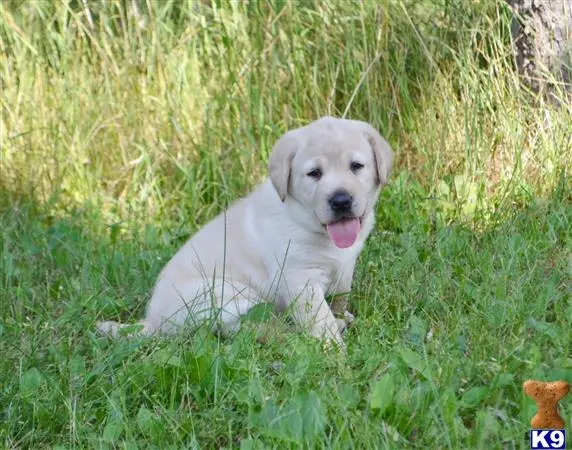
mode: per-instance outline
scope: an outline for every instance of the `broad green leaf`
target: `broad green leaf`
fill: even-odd
[[[255,440],[248,438],[246,439],[242,439],[240,442],[240,450],[254,450],[257,448],[257,444]]]
[[[437,183],[436,190],[438,194],[439,195],[448,198],[450,194],[450,188],[449,186],[444,180],[440,179]]]
[[[370,407],[375,410],[378,410],[382,415],[386,410],[392,404],[395,390],[394,381],[391,373],[387,373],[380,379],[376,381],[372,388],[370,402]]]
[[[82,376],[86,375],[86,367],[85,360],[82,356],[78,354],[74,354],[70,360],[69,364],[69,368],[72,375],[78,376]]]
[[[42,385],[45,381],[43,374],[36,368],[34,367],[29,369],[21,376],[20,381],[20,392],[24,395],[33,395]]]
[[[416,352],[407,348],[402,348],[398,350],[398,352],[401,358],[407,366],[422,375],[426,378],[429,378],[429,372],[426,361],[423,358],[423,357]]]
[[[326,412],[324,406],[323,406],[319,397],[314,391],[310,391],[308,394],[304,394],[298,399],[298,403],[300,410],[300,414],[302,418],[304,435],[308,438],[314,438],[320,435],[324,431],[326,424]]]
[[[205,354],[191,359],[191,362],[187,366],[189,377],[194,383],[199,384],[203,383],[211,379],[211,368],[213,361],[210,357]]]
[[[482,402],[486,397],[489,392],[489,388],[484,386],[476,387],[471,388],[463,394],[462,399],[463,403],[467,406],[476,406]]]
[[[559,334],[554,326],[546,322],[537,320],[531,317],[527,322],[530,327],[547,336],[553,339],[558,338]]]
[[[347,384],[342,384],[338,389],[338,395],[343,404],[347,408],[352,408],[357,406],[360,400],[360,394],[358,390],[354,386]]]
[[[107,423],[105,427],[103,432],[103,436],[102,436],[105,441],[112,442],[118,440],[123,432],[124,426],[123,422],[118,420],[112,420]]]
[[[158,350],[152,354],[152,360],[156,363],[163,366],[167,366],[180,367],[182,366],[182,362],[180,357],[178,353],[171,348],[163,348]]]
[[[137,415],[136,421],[143,434],[150,436],[155,436],[159,433],[161,429],[161,425],[157,417],[146,406],[141,406],[141,407]]]
[[[261,303],[253,307],[245,314],[241,316],[241,320],[242,320],[254,323],[262,323],[268,321],[273,316],[274,312],[274,307],[267,303]]]
[[[422,344],[424,342],[427,331],[427,326],[426,322],[416,315],[412,315],[409,320],[407,335],[409,339],[413,344],[418,345]]]
[[[235,391],[235,398],[240,402],[245,404],[254,405],[259,405],[264,397],[262,385],[258,379],[254,378],[240,388]]]
[[[259,427],[258,431],[264,435],[294,442],[298,442],[302,439],[303,431],[303,425],[300,413],[299,408],[290,401],[285,407],[280,407],[272,400],[268,400],[264,404],[260,412],[254,416],[254,423]]]
[[[494,380],[492,384],[496,387],[503,387],[509,385],[513,382],[514,376],[514,374],[510,373],[502,373],[497,376]]]

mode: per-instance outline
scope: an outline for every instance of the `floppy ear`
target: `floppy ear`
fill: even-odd
[[[393,163],[394,157],[392,149],[385,139],[370,125],[364,122],[365,134],[372,148],[376,167],[378,184],[382,186],[386,184],[393,167]]]
[[[292,130],[283,135],[275,144],[269,159],[269,171],[271,181],[281,200],[284,201],[287,195],[291,170],[291,164],[298,146],[298,140],[295,134],[296,130]]]

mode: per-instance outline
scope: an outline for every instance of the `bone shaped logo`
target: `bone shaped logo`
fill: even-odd
[[[567,381],[544,382],[529,380],[523,383],[523,391],[536,402],[537,408],[537,414],[531,419],[531,425],[533,429],[563,429],[565,424],[558,411],[558,402],[567,395],[570,390],[570,385]]]

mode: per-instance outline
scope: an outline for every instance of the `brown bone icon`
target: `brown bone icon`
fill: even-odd
[[[523,391],[537,403],[537,414],[531,419],[531,425],[533,429],[563,429],[566,424],[558,412],[558,402],[567,395],[570,390],[570,385],[567,381],[544,382],[529,380],[523,383]]]

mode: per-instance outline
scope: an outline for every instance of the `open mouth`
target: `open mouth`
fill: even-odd
[[[352,246],[357,239],[361,228],[362,217],[353,217],[349,218],[342,218],[332,222],[324,226],[330,238],[336,247],[341,248],[347,248]]]

